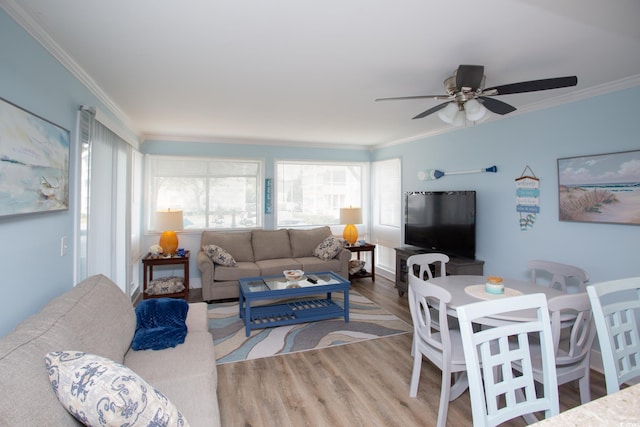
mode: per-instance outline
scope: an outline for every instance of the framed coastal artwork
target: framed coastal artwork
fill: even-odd
[[[558,159],[559,207],[559,220],[566,221],[625,224],[640,225],[640,150],[632,151]]]
[[[14,104],[0,98],[0,217],[64,210],[69,208],[69,173],[70,135],[69,131]]]

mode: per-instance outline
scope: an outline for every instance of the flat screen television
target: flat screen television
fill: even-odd
[[[450,256],[474,259],[476,243],[475,232],[476,206],[476,191],[436,191],[432,192],[406,192],[405,209],[405,244],[423,249],[427,252],[437,252],[444,253]]]

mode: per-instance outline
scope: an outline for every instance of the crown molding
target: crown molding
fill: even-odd
[[[107,109],[130,130],[132,134],[138,135],[138,133],[131,124],[130,120],[117,104],[106,94],[86,71],[32,18],[19,4],[16,0],[0,0],[0,6],[25,30],[57,60],[96,97],[102,102]]]

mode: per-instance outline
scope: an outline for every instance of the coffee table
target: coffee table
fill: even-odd
[[[309,322],[333,318],[344,317],[345,322],[349,322],[349,292],[350,282],[333,272],[311,273],[319,279],[316,284],[307,281],[307,275],[296,281],[288,281],[283,275],[240,279],[239,316],[244,319],[246,336],[250,336],[250,331],[254,329]],[[256,301],[280,299],[289,298],[296,300],[256,306]],[[343,308],[332,300],[332,292],[343,292],[344,298]],[[317,296],[323,294],[321,298]]]

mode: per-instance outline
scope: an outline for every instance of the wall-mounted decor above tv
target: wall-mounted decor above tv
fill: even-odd
[[[406,192],[405,197],[405,244],[421,248],[428,252],[440,252],[454,257],[475,258],[475,248],[476,244],[475,231],[476,205],[476,191],[437,191],[435,192]]]

